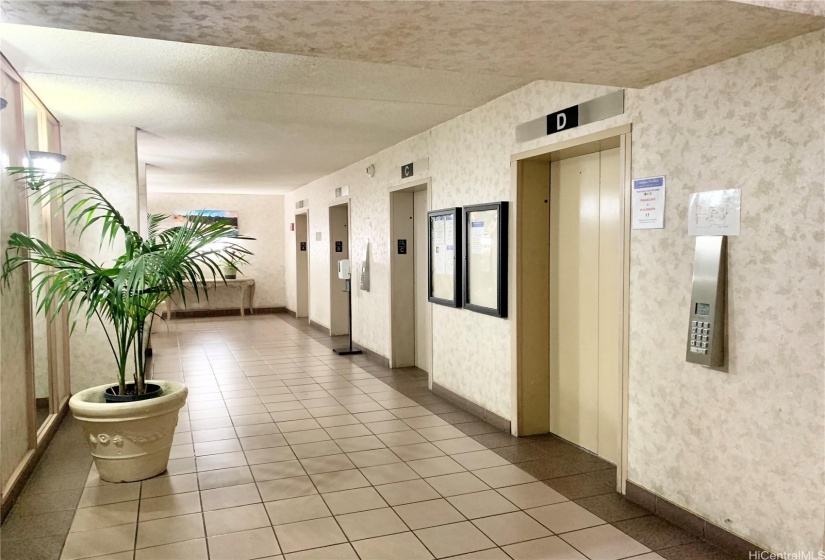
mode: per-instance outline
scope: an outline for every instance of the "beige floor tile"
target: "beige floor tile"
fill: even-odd
[[[356,467],[345,454],[338,454],[312,458],[302,459],[301,462],[305,471],[310,475],[315,474],[325,473],[343,470],[353,469]]]
[[[472,519],[505,513],[517,510],[518,508],[493,490],[461,495],[447,498],[453,506],[457,508],[465,517]]]
[[[272,463],[267,463],[250,466],[254,478],[256,482],[301,476],[306,474],[299,460],[291,460]]]
[[[321,496],[316,495],[293,498],[284,500],[269,502],[265,503],[272,525],[279,525],[331,516],[331,513]]]
[[[320,429],[291,432],[285,433],[284,436],[290,445],[296,445],[330,440],[331,438],[323,428],[318,428]]]
[[[555,533],[564,533],[604,524],[606,522],[580,506],[572,502],[567,501],[559,503],[526,510],[525,512]]]
[[[342,451],[334,441],[330,440],[328,441],[324,441],[309,443],[294,445],[292,447],[294,454],[300,459],[316,457],[329,455],[340,454]]]
[[[192,438],[194,443],[203,443],[212,441],[229,440],[235,439],[237,435],[235,431],[232,427],[225,427],[221,428],[217,428],[205,430],[201,430],[192,432]]]
[[[435,415],[429,414],[428,410],[428,414],[417,417],[405,418],[404,422],[414,429],[434,427],[449,425],[447,422]]]
[[[346,543],[342,544],[292,553],[286,555],[286,560],[359,560],[359,558],[350,544]]]
[[[137,544],[136,548],[144,548],[201,538],[205,537],[202,514],[198,513],[138,523]]]
[[[196,457],[196,467],[199,472],[242,466],[247,464],[246,457],[243,452],[234,452],[221,454]]]
[[[333,518],[319,519],[275,526],[275,531],[282,548],[285,553],[328,546],[346,542],[346,537]]]
[[[432,416],[431,412],[425,408],[421,406],[408,406],[410,407],[395,408],[390,411],[397,417],[403,419],[411,418],[415,417]]]
[[[195,456],[193,444],[185,444],[183,445],[175,445],[171,447],[170,452],[169,458],[173,460],[176,459],[186,458]]]
[[[244,484],[255,482],[248,466],[236,467],[197,473],[197,477],[200,490],[207,490],[211,489]]]
[[[323,428],[315,419],[303,419],[301,420],[297,420],[282,422],[278,422],[277,425],[279,429],[282,433],[288,433],[292,432],[314,430]]]
[[[424,501],[396,506],[393,508],[396,512],[412,530],[465,521],[465,518],[448,502],[443,499],[434,499],[436,500]]]
[[[257,485],[264,502],[274,501],[315,494],[318,493],[308,475],[288,478],[258,482]]]
[[[413,533],[407,532],[363,540],[353,543],[361,560],[426,560],[434,558]]]
[[[227,416],[227,417],[208,419],[196,419],[190,420],[190,427],[193,433],[193,441],[198,441],[198,438],[194,434],[194,432],[225,428],[232,428],[233,426],[231,419]]]
[[[348,453],[349,458],[358,468],[381,465],[401,462],[401,459],[389,449],[377,449],[372,450]]]
[[[203,511],[208,511],[256,503],[262,501],[255,483],[205,490],[201,492],[201,498]]]
[[[248,450],[244,452],[246,456],[248,464],[252,465],[282,461],[293,460],[297,458],[289,446],[284,446],[280,447],[272,447],[260,449]]]
[[[167,463],[167,468],[165,474],[159,476],[171,476],[196,472],[196,466],[194,457],[171,460]]]
[[[409,426],[402,421],[397,419],[393,420],[365,423],[366,427],[374,434],[382,434],[400,432],[409,430]]]
[[[276,425],[273,421],[272,423],[258,424],[242,426],[239,426],[235,428],[238,437],[243,439],[244,438],[278,434],[279,432]]]
[[[311,475],[312,480],[320,492],[325,493],[370,486],[370,483],[358,469],[347,470],[321,474]]]
[[[139,521],[146,521],[168,517],[178,516],[193,513],[201,512],[201,505],[199,491],[185,493],[173,494],[165,496],[141,499],[140,506]]]
[[[207,536],[243,531],[270,526],[270,521],[263,504],[258,503],[237,507],[208,511],[203,514]]]
[[[309,401],[303,401],[307,409],[314,418],[318,418],[332,416],[339,416],[347,413],[349,411],[344,407],[337,404],[329,404],[325,406],[310,406]],[[316,399],[316,401],[324,400],[325,401],[334,401],[334,399]]]
[[[274,533],[271,527],[208,537],[209,554],[210,560],[245,560],[258,559],[276,555],[280,553],[280,549]]]
[[[193,540],[137,550],[135,553],[135,560],[207,560],[208,558],[206,539],[202,538]]]
[[[465,471],[464,467],[448,456],[438,457],[408,461],[406,464],[422,477],[429,477],[438,476],[456,473]]]
[[[220,440],[197,443],[194,444],[194,453],[196,456],[211,455],[222,453],[227,453],[241,451],[241,447],[239,441],[236,439],[226,439],[224,440]]]
[[[134,544],[136,525],[133,523],[74,533],[70,533],[67,538],[61,556],[61,560],[71,560],[121,552],[131,550]]]
[[[117,503],[78,509],[75,513],[70,530],[70,532],[76,532],[100,529],[113,526],[127,524],[133,524],[137,522],[139,502],[136,500],[126,502],[119,502]]]
[[[567,498],[541,482],[534,482],[532,483],[506,487],[498,489],[498,492],[521,509],[526,509],[568,501]]]
[[[199,490],[197,475],[193,473],[180,475],[149,479],[142,482],[141,493],[141,498],[150,498],[169,495],[195,491]]]
[[[435,499],[441,497],[434,489],[423,480],[417,479],[414,480],[376,486],[375,488],[388,503],[393,506],[410,503]]]
[[[515,560],[589,560],[585,556],[559,538],[554,536],[507,546],[503,548],[507,554]]]
[[[77,507],[79,508],[103,505],[120,502],[130,501],[139,499],[141,482],[139,482],[111,485],[87,487],[84,489]]]
[[[394,511],[389,508],[385,508],[335,516],[337,521],[350,541],[380,536],[407,531],[407,527]]]
[[[511,560],[509,556],[500,548],[489,549],[450,557],[450,560]]]
[[[450,455],[481,451],[486,450],[486,447],[469,437],[468,437],[436,441],[434,445],[444,452]]]
[[[443,496],[447,497],[489,490],[490,487],[471,473],[470,472],[460,473],[427,478],[426,482]]]
[[[312,418],[308,411],[303,408],[297,408],[297,409],[282,411],[270,412],[271,419],[275,422]]]
[[[384,410],[379,411],[367,412],[354,414],[355,417],[362,423],[366,424],[374,422],[391,421],[397,420],[397,417],[388,411]],[[355,404],[358,402],[372,402],[371,398],[365,395],[347,398],[343,401],[347,404]]]
[[[240,444],[244,450],[253,450],[274,447],[278,447],[287,445],[286,439],[281,434],[275,433],[254,436],[248,437],[242,437],[240,440]],[[262,424],[258,426],[269,426],[269,424]]]
[[[369,436],[362,436],[335,440],[339,447],[345,452],[355,452],[382,448],[386,447],[382,441],[375,436],[371,435]]]
[[[372,434],[366,427],[361,424],[352,424],[348,425],[327,427],[325,429],[330,436],[335,439],[339,439],[370,435]]]
[[[389,448],[404,461],[410,461],[444,456],[443,452],[431,443],[427,442],[401,446],[394,446]]]
[[[361,488],[323,494],[322,496],[329,507],[333,514],[337,515],[387,507],[387,504],[375,489],[371,487]]]
[[[325,428],[352,425],[360,425],[360,422],[353,416],[349,414],[342,414],[342,415],[318,418],[317,420],[319,424]]]
[[[406,431],[393,432],[379,435],[378,437],[387,447],[394,447],[424,443],[428,442],[424,437],[414,430],[408,430]]]
[[[232,422],[234,426],[241,426],[263,424],[270,423],[274,421],[268,413],[260,413],[256,414],[249,414],[238,416],[232,416]]]
[[[560,538],[581,552],[591,560],[616,560],[650,552],[651,550],[611,525],[602,525],[560,535]]]
[[[498,545],[502,546],[529,540],[551,536],[553,534],[525,513],[519,511],[510,513],[477,519],[473,523]]]
[[[463,437],[467,435],[450,425],[440,426],[423,428],[417,429],[418,433],[428,440],[431,441],[436,441]]]
[[[456,461],[469,470],[474,470],[511,465],[508,461],[492,451],[485,449],[486,450],[452,455]]]
[[[427,548],[438,558],[469,553],[494,547],[494,543],[487,538],[482,532],[469,522],[463,522],[454,524],[438,526],[415,531],[416,535]]]
[[[393,464],[374,466],[361,469],[362,472],[373,485],[378,485],[411,480],[419,478],[417,473],[404,463],[393,463]]]
[[[663,557],[654,552],[650,552],[639,556],[633,556],[627,560],[665,560]]]
[[[508,464],[508,465],[476,470],[472,472],[479,478],[492,487],[496,488],[500,488],[508,486],[526,484],[536,482],[535,478],[518,468],[517,466]],[[458,460],[459,455],[455,456]]]

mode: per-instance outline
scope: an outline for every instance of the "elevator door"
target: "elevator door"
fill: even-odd
[[[615,148],[551,163],[550,238],[550,431],[614,463],[618,460],[619,360],[619,336],[621,275],[620,218],[619,211],[620,183],[619,149]]]

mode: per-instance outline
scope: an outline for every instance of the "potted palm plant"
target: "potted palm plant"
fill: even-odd
[[[84,424],[84,431],[101,478],[111,482],[137,481],[162,473],[166,468],[179,410],[185,403],[188,391],[181,382],[146,379],[145,360],[155,309],[175,292],[184,300],[188,288],[198,297],[207,294],[207,278],[223,280],[222,266],[243,264],[250,251],[227,239],[233,229],[228,223],[204,220],[201,213],[194,213],[181,225],[162,230],[165,215],[149,215],[149,231],[145,239],[127,225],[122,216],[98,189],[66,175],[49,175],[38,169],[15,167],[7,170],[29,193],[36,205],[54,202],[65,211],[66,228],[78,231],[80,236],[91,234],[91,225],[100,224],[100,245],[122,243],[123,249],[116,259],[102,263],[66,250],[55,250],[48,243],[22,233],[14,233],[9,238],[2,270],[3,281],[7,284],[10,275],[21,267],[32,266],[31,289],[38,302],[37,312],[52,318],[64,307],[68,309],[73,332],[78,323],[86,327],[95,319],[102,325],[114,358],[117,382],[86,389],[73,395],[69,404],[73,415]]]

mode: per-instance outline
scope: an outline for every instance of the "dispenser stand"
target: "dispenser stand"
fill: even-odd
[[[348,293],[348,316],[349,344],[348,348],[333,349],[333,352],[339,355],[355,355],[362,354],[362,350],[353,347],[352,336],[352,320],[351,289],[351,282],[348,278],[345,282],[345,287],[344,291]]]

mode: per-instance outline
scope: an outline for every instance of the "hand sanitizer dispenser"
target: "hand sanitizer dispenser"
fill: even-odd
[[[351,278],[350,263],[349,259],[338,260],[338,279],[348,280]]]

